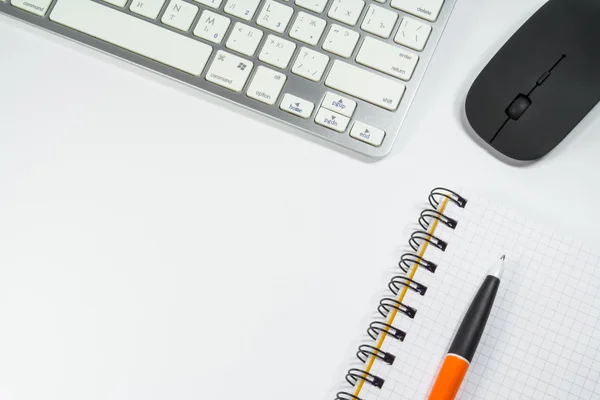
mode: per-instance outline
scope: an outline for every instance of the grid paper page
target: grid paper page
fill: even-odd
[[[600,398],[600,257],[580,242],[534,224],[525,217],[516,215],[486,200],[460,193],[469,200],[464,210],[450,203],[444,213],[459,221],[454,231],[439,223],[435,235],[449,242],[445,253],[430,246],[424,257],[439,264],[434,274],[419,267],[414,279],[429,287],[424,297],[409,290],[403,302],[416,308],[418,312],[413,320],[399,313],[393,324],[408,332],[403,342],[387,337],[381,349],[397,356],[392,366],[378,360],[374,362],[371,373],[386,380],[380,390],[366,383],[358,396],[364,400],[426,399],[455,332],[475,293],[489,270],[502,254],[506,254],[505,270],[492,313],[474,359],[457,399],[596,399]],[[354,393],[353,388],[346,388],[347,392]]]

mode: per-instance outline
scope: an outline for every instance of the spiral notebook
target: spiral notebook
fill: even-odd
[[[385,296],[374,306],[373,320],[367,328],[357,352],[355,363],[351,365],[336,400],[379,400],[426,399],[458,325],[493,260],[506,253],[506,268],[492,313],[474,359],[457,399],[600,399],[600,256],[580,242],[537,225],[483,199],[437,187],[429,196],[430,207],[421,213],[418,227],[408,240],[409,250],[401,256],[395,275],[390,279]]]

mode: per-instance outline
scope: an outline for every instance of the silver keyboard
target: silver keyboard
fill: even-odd
[[[0,0],[0,12],[93,47],[238,104],[373,158],[383,157],[390,151],[413,99],[454,5],[454,0],[116,0]]]

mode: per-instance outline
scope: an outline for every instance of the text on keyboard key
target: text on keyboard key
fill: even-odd
[[[416,67],[419,57],[415,54],[400,49],[396,46],[368,37],[366,37],[356,57],[356,62],[362,64],[400,79],[407,81],[411,78]]]
[[[189,3],[179,0],[171,0],[161,20],[162,23],[183,31],[188,31],[192,23],[198,12],[198,7]]]
[[[226,43],[226,47],[245,55],[249,56],[253,56],[261,40],[263,35],[262,31],[239,22],[236,22]]]
[[[379,147],[382,143],[385,136],[385,131],[382,130],[363,123],[359,121],[356,121],[353,126],[350,132],[350,136],[356,139],[376,147]]]
[[[341,133],[345,131],[349,123],[350,119],[340,114],[325,108],[320,108],[315,118],[315,122],[318,124]]]
[[[290,37],[304,42],[314,46],[318,43],[324,30],[326,25],[326,21],[322,19],[303,12],[299,12],[289,33]]]
[[[236,92],[241,92],[253,68],[253,63],[247,60],[232,54],[219,50],[216,55],[207,73],[206,79],[211,82]]]
[[[418,51],[422,51],[426,44],[432,31],[432,27],[415,19],[407,17],[404,17],[401,22],[397,33],[395,37],[395,42]]]
[[[280,38],[274,35],[268,35],[264,45],[259,55],[259,59],[264,62],[282,69],[286,69],[292,57],[296,47],[296,44],[288,40]]]
[[[163,7],[165,0],[133,0],[130,6],[130,10],[135,13],[146,17],[150,19],[156,19],[158,16],[162,7]]]
[[[284,97],[280,105],[280,109],[289,113],[300,117],[306,119],[310,117],[314,108],[314,104],[313,103],[301,98],[288,93],[284,95]]]
[[[307,9],[319,14],[323,12],[328,2],[328,0],[295,0],[295,4],[299,6]]]
[[[228,0],[224,8],[225,12],[232,15],[245,20],[250,21],[253,17],[260,2],[260,0]]]
[[[44,16],[48,10],[48,6],[49,7],[52,0],[11,0],[11,5],[16,7],[27,11],[40,16]]]
[[[328,92],[325,97],[321,105],[323,107],[341,114],[347,117],[352,117],[356,108],[356,102],[347,98]]]
[[[220,43],[225,35],[230,24],[230,19],[221,15],[205,9],[202,13],[194,31],[194,35],[214,43]]]
[[[328,17],[344,23],[350,25],[354,26],[357,22],[360,15],[365,4],[363,0],[334,0],[334,1],[328,13]]]
[[[347,58],[351,56],[355,48],[360,36],[358,32],[335,24],[332,24],[326,37],[323,43],[323,49],[334,54]]]
[[[370,5],[360,29],[374,34],[383,38],[388,38],[390,35],[398,17],[397,13],[375,5]]]
[[[444,2],[444,0],[391,0],[391,6],[411,14],[429,21],[435,21],[437,18]]]
[[[316,82],[321,79],[329,61],[329,57],[323,54],[306,47],[302,47],[299,52],[293,67],[292,69],[292,73]]]
[[[263,66],[259,66],[248,88],[247,93],[248,96],[267,104],[274,105],[287,79],[285,75],[283,74]]]
[[[332,88],[371,103],[388,110],[392,111],[397,109],[405,90],[405,86],[397,80],[380,76],[374,73],[336,59],[325,81],[325,85]]]
[[[281,34],[286,29],[293,14],[293,8],[282,4],[272,0],[267,0],[262,9],[257,20],[257,24],[272,30]]]
[[[201,74],[212,52],[211,46],[155,25],[151,23],[89,0],[57,0],[49,18],[57,23],[87,34],[151,59],[196,76]]]

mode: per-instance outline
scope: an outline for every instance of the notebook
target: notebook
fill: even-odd
[[[600,255],[579,241],[538,225],[482,198],[437,187],[429,194],[429,207],[421,213],[415,230],[408,239],[408,245],[379,303],[374,305],[373,318],[360,339],[355,361],[349,368],[336,400],[379,400],[426,399],[456,330],[474,295],[494,261],[506,253],[505,272],[483,337],[457,398],[462,399],[600,399]]]

